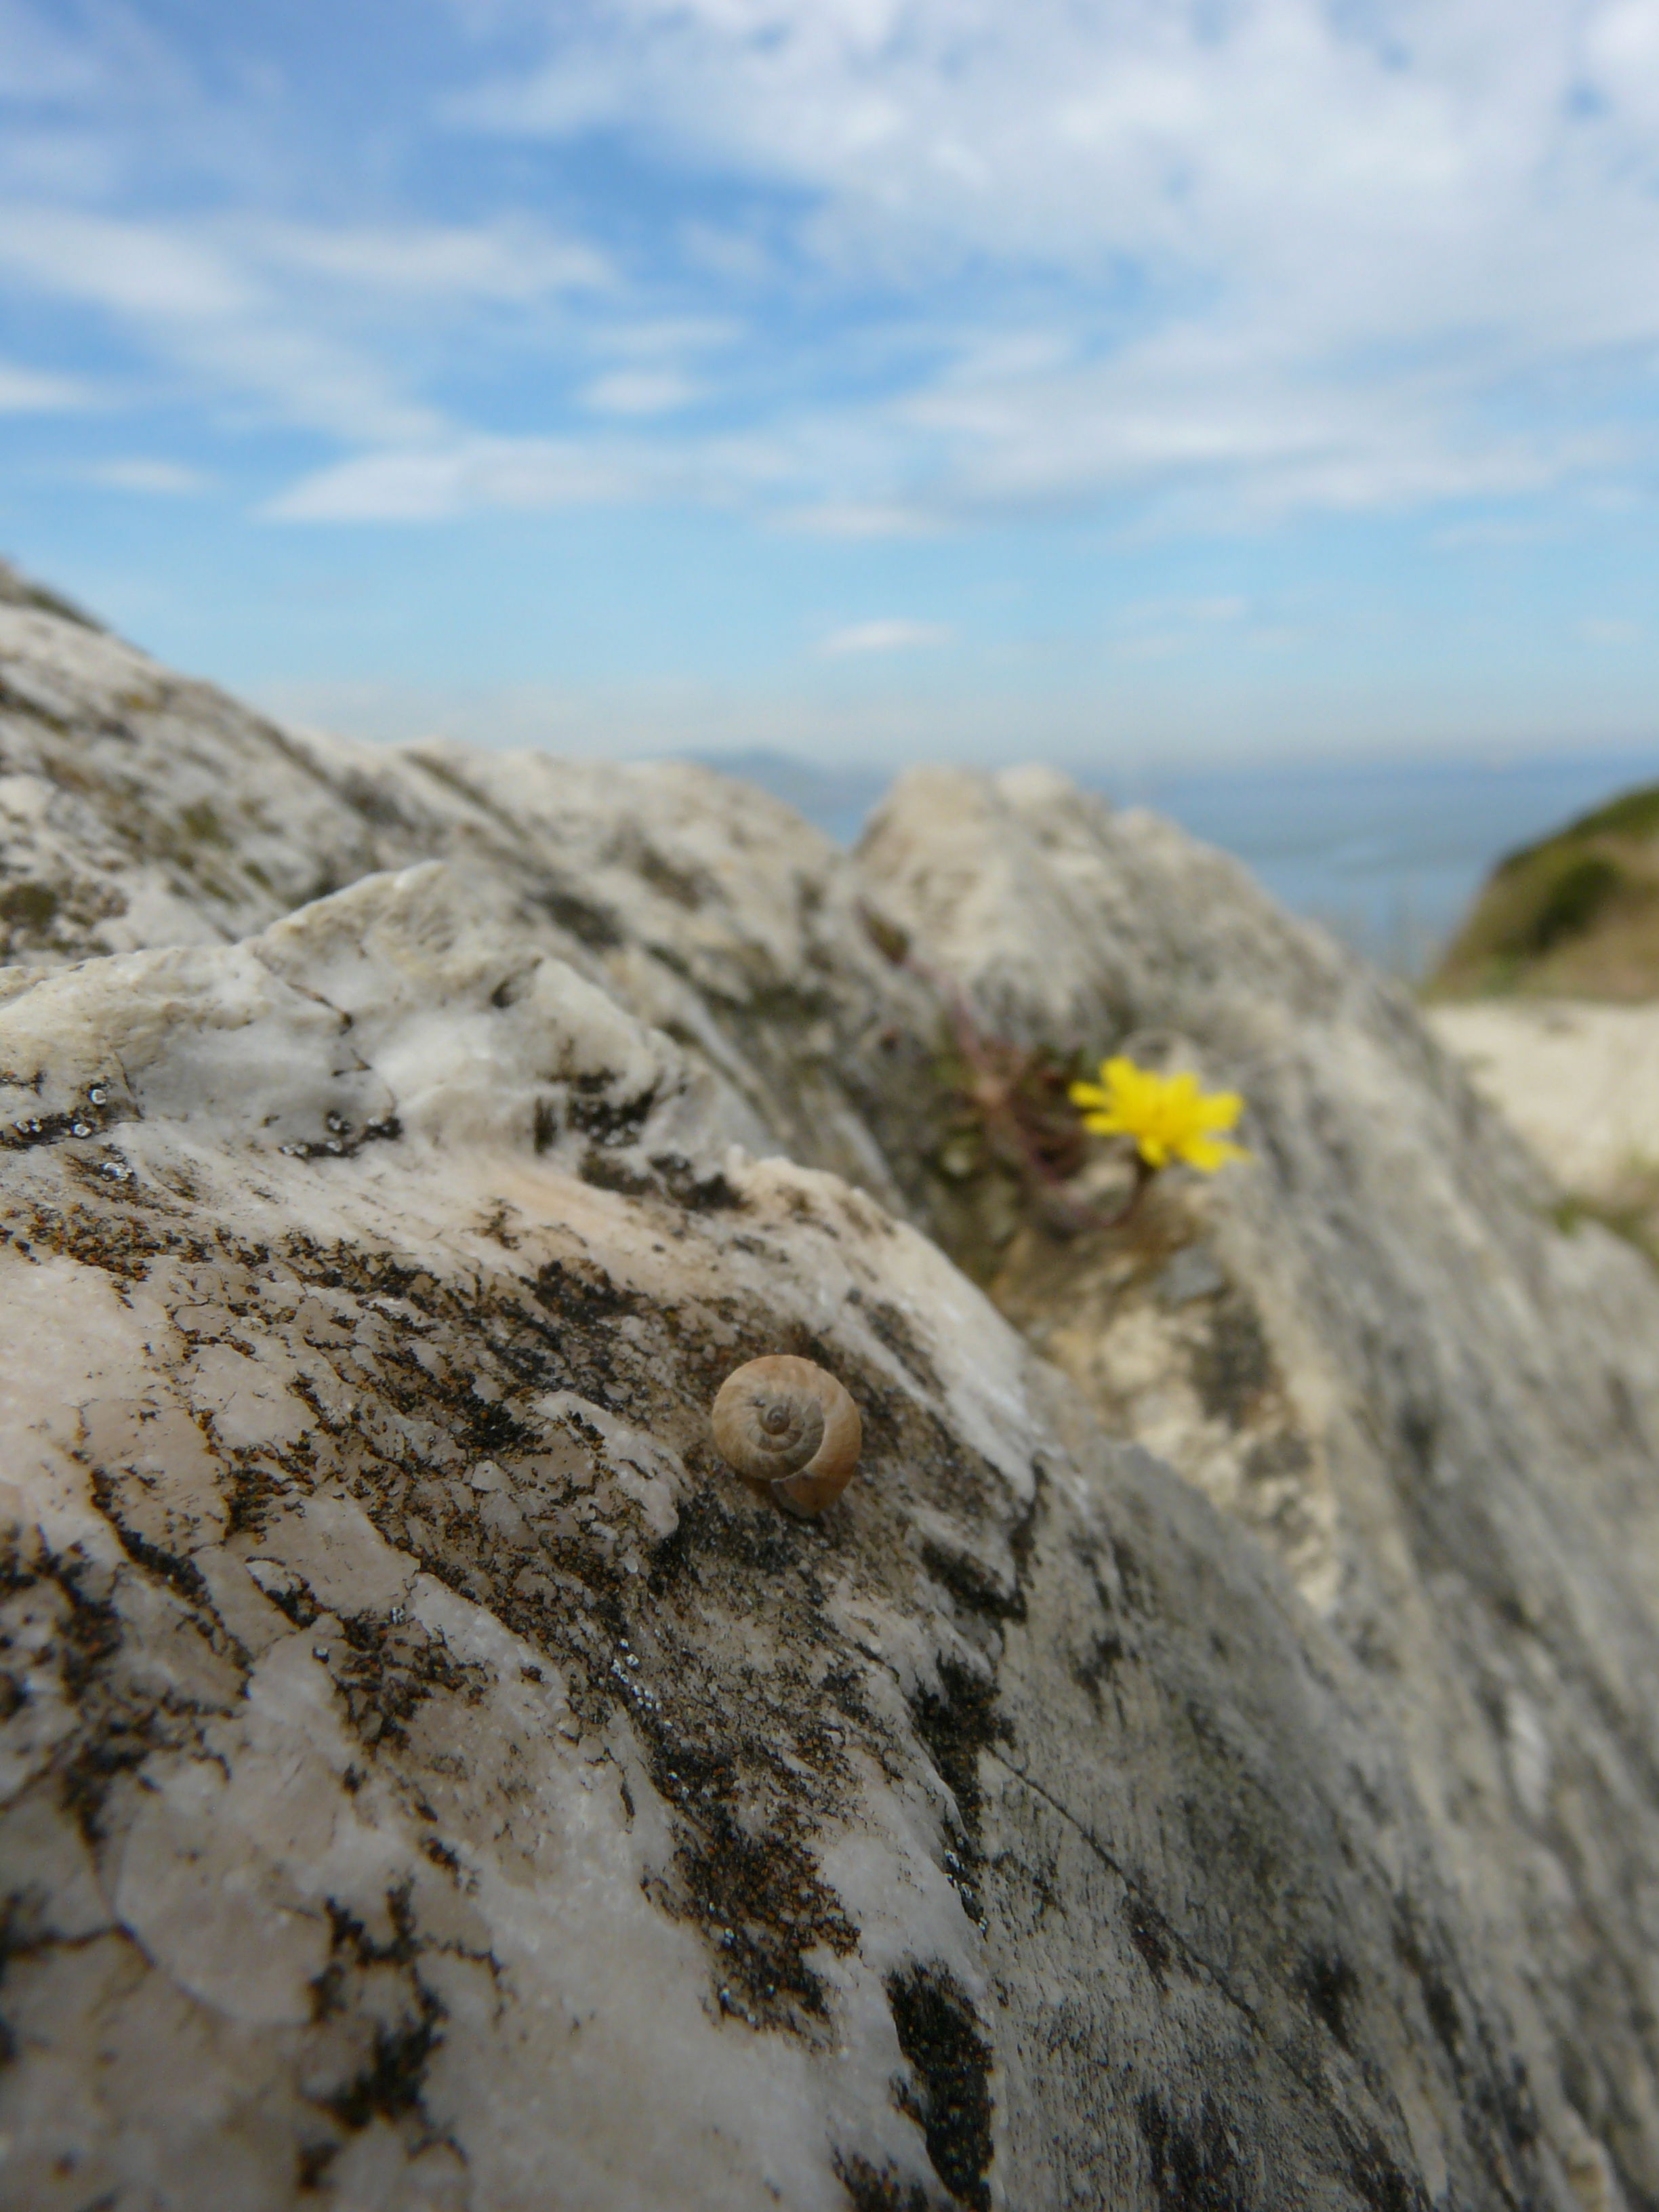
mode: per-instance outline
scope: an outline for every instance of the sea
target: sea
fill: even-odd
[[[1080,784],[1120,805],[1148,806],[1243,861],[1283,905],[1323,925],[1387,970],[1413,981],[1425,976],[1496,862],[1627,789],[1659,781],[1659,739],[1647,746],[1427,758],[1279,762],[1197,768],[1133,768],[1074,762],[1058,763]],[[762,786],[791,804],[836,841],[851,845],[889,781],[877,770],[824,769],[778,753],[750,751],[702,755],[708,765]]]

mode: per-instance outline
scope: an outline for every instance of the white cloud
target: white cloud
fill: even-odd
[[[1577,623],[1577,634],[1585,643],[1601,647],[1620,647],[1637,642],[1642,635],[1639,625],[1628,619],[1615,617],[1586,617]]]
[[[81,472],[83,481],[105,488],[142,495],[168,496],[191,496],[210,489],[212,480],[201,471],[179,463],[160,459],[135,457],[113,459],[89,466]]]
[[[335,522],[439,520],[483,508],[531,510],[668,501],[714,505],[755,496],[787,474],[789,458],[758,439],[711,439],[685,446],[612,436],[592,439],[464,436],[360,455],[313,473],[266,503],[264,515],[276,521]]]
[[[955,641],[956,632],[951,625],[894,617],[867,620],[834,630],[820,641],[816,649],[821,656],[830,658],[883,654],[945,647]]]
[[[955,512],[1085,502],[1177,478],[1218,486],[1229,509],[1406,505],[1537,489],[1620,463],[1615,441],[1572,441],[1558,425],[1579,379],[1630,376],[1636,351],[1658,345],[1659,12],[1651,0],[1382,0],[1364,9],[1322,0],[621,0],[585,15],[525,3],[514,18],[547,26],[545,65],[478,88],[452,111],[468,128],[563,137],[606,128],[699,170],[793,195],[794,247],[852,298],[881,286],[949,286],[973,270],[987,335],[889,413],[893,458],[884,482],[830,487],[806,513]],[[1030,337],[996,330],[999,280],[1048,285],[1065,309],[1059,325]]]
[[[646,416],[669,413],[688,406],[699,397],[698,386],[673,369],[613,369],[591,381],[578,395],[582,404],[592,410],[615,415]]]
[[[482,507],[538,508],[621,501],[635,493],[627,472],[572,441],[475,438],[451,445],[367,454],[318,471],[270,501],[264,511],[271,520],[308,522],[431,521]]]
[[[96,404],[91,388],[82,380],[31,370],[0,362],[0,414],[67,411],[86,408]]]
[[[255,400],[275,417],[354,439],[430,435],[441,417],[403,392],[397,373],[360,346],[295,312],[296,304],[265,280],[250,252],[203,229],[15,204],[0,208],[0,270],[39,294],[103,311],[133,332],[153,356],[218,395]]]
[[[389,184],[431,117],[399,108],[368,170],[341,156],[320,193],[264,89],[188,67],[121,9],[93,9],[73,39],[53,28],[52,7],[0,0],[0,92],[26,120],[0,137],[0,278],[125,335],[165,392],[220,425],[283,423],[334,441],[339,455],[270,502],[270,513],[323,520],[663,497],[744,507],[793,531],[872,540],[1122,502],[1172,527],[1258,522],[1303,507],[1356,513],[1577,489],[1611,498],[1653,459],[1646,393],[1659,345],[1659,4],[1638,0],[452,0],[477,52],[533,58],[449,99],[447,130],[567,140],[603,129],[623,143],[600,186],[580,164],[547,172],[625,243],[603,246],[521,203],[550,193],[479,163],[465,216],[415,217]],[[624,181],[636,153],[675,186],[667,219],[641,223]],[[715,387],[707,356],[723,347],[721,410],[750,409],[738,436],[676,420]],[[50,385],[0,369],[0,407],[46,404]]]
[[[523,303],[570,291],[604,291],[617,283],[609,258],[580,241],[551,236],[526,221],[504,221],[478,227],[406,224],[369,228],[284,224],[264,227],[252,233],[247,245],[265,264],[388,295],[430,300],[444,296]]]
[[[744,337],[743,325],[727,317],[703,316],[661,318],[628,324],[607,325],[596,333],[594,343],[611,354],[629,358],[676,356],[689,353],[696,354],[729,348]]]
[[[828,500],[781,512],[775,519],[781,527],[806,535],[855,540],[915,538],[938,533],[941,518],[916,506],[907,506],[896,501]]]

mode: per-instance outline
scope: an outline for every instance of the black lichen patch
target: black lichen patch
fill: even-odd
[[[1123,1910],[1125,1923],[1132,1942],[1161,1989],[1166,1985],[1172,1953],[1166,1922],[1137,1891],[1130,1890],[1126,1895]]]
[[[658,1547],[652,1562],[649,1587],[655,1596],[670,1591],[715,1562],[753,1580],[756,1589],[765,1589],[794,1565],[799,1555],[799,1531],[778,1510],[740,1511],[713,1484],[694,1494],[680,1509],[678,1529]],[[738,1479],[726,1474],[722,1486],[734,1486]]]
[[[128,1558],[169,1586],[185,1602],[204,1607],[210,1606],[208,1590],[200,1571],[191,1559],[149,1540],[123,1520],[119,1509],[119,1487],[101,1468],[93,1470],[92,1487],[94,1502],[112,1525]]]
[[[564,885],[551,884],[535,893],[533,902],[556,924],[592,951],[611,950],[624,942],[623,929],[613,913]]]
[[[1463,2027],[1457,2002],[1443,1969],[1413,1923],[1408,1918],[1396,1924],[1394,1939],[1396,1953],[1416,1979],[1428,2020],[1458,2078],[1463,2075]]]
[[[917,2092],[907,2106],[922,2130],[929,2159],[940,2181],[957,2201],[974,2212],[988,2212],[991,2194],[986,2179],[993,2158],[990,2045],[981,2032],[969,1997],[944,1965],[933,1961],[890,1975],[885,1987],[900,2048],[916,2076]]]
[[[1317,1949],[1307,1955],[1294,1983],[1310,2008],[1346,2050],[1352,2047],[1350,2012],[1358,1991],[1358,1978],[1350,1963],[1334,1950]]]
[[[828,2016],[827,1991],[805,1957],[820,1944],[843,1956],[856,1946],[858,1933],[818,1877],[816,1863],[793,1832],[801,1826],[797,1808],[759,1837],[749,1834],[735,1819],[738,1793],[754,1788],[755,1767],[749,1760],[708,1765],[679,1741],[672,1748],[672,1769],[653,1763],[659,1790],[683,1814],[672,1889],[658,1887],[658,1900],[677,1917],[692,1917],[712,1940],[718,1953],[717,2001],[722,2012],[742,2019],[751,2027],[805,2031]]]
[[[968,1839],[976,1841],[982,1802],[979,1771],[980,1756],[1002,1733],[996,1716],[994,1684],[948,1656],[939,1662],[939,1692],[923,1687],[912,1702],[911,1711],[917,1732],[955,1800]]]
[[[651,1195],[655,1188],[652,1176],[639,1167],[635,1155],[625,1157],[608,1152],[598,1145],[588,1145],[577,1170],[581,1180],[590,1185],[625,1197],[641,1198]]]
[[[111,1082],[92,1084],[68,1109],[27,1114],[8,1123],[0,1123],[0,1152],[25,1152],[70,1140],[85,1140],[96,1136],[118,1121],[133,1117],[134,1108],[123,1086]]]
[[[1357,2130],[1336,2115],[1338,2133],[1347,2140],[1347,2179],[1368,2212],[1427,2212],[1429,2198],[1420,2185],[1403,2173],[1372,2130]]]
[[[1073,1678],[1089,1698],[1097,1712],[1103,1711],[1105,1687],[1128,1652],[1122,1637],[1114,1632],[1106,1632],[1095,1638],[1086,1655],[1073,1662],[1071,1670]]]
[[[403,1133],[401,1120],[396,1113],[356,1123],[343,1113],[331,1110],[325,1118],[325,1135],[317,1139],[290,1140],[278,1147],[284,1156],[308,1160],[354,1158],[367,1145],[399,1140]]]
[[[641,839],[628,856],[641,879],[684,911],[696,911],[714,890],[713,881],[702,871],[677,866],[655,848]]]
[[[392,2027],[375,2024],[372,2055],[352,2081],[321,2101],[347,2130],[359,2131],[378,2116],[393,2122],[408,2112],[421,2115],[426,2070],[442,2039],[439,2025],[446,2015],[444,2006],[434,1992],[421,1984],[414,2015],[403,2017]]]
[[[1395,1425],[1407,1472],[1421,1484],[1433,1480],[1439,1440],[1440,1418],[1436,1407],[1419,1401],[1409,1401],[1400,1409]]]
[[[95,1565],[77,1552],[58,1555],[45,1547],[28,1565],[14,1559],[6,1576],[9,1586],[51,1589],[57,1607],[55,1654],[66,1698],[77,1714],[77,1729],[60,1749],[55,1760],[61,1802],[91,1844],[102,1839],[106,1802],[115,1784],[152,1754],[191,1736],[200,1717],[166,1691],[159,1697],[126,1679],[122,1663],[126,1640],[116,1593],[123,1571]],[[175,1606],[178,1600],[168,1592],[165,1602]]]
[[[365,1745],[407,1745],[407,1723],[422,1705],[441,1692],[471,1707],[480,1702],[489,1685],[489,1671],[479,1664],[457,1662],[441,1641],[413,1620],[393,1622],[366,1613],[349,1618],[342,1623],[347,1650],[334,1673],[354,1728]]]
[[[657,1101],[654,1085],[632,1097],[617,1097],[611,1094],[611,1077],[602,1073],[580,1075],[571,1087],[565,1115],[569,1127],[600,1147],[611,1148],[632,1143],[638,1136]]]
[[[1193,1381],[1206,1415],[1238,1427],[1247,1420],[1256,1403],[1274,1381],[1273,1363],[1258,1316],[1242,1294],[1232,1292],[1218,1301],[1209,1316],[1207,1328],[1193,1352]]]
[[[934,1540],[923,1542],[921,1557],[929,1574],[945,1587],[963,1610],[996,1622],[1025,1619],[1024,1594],[1017,1583],[1011,1589],[999,1582],[983,1563],[962,1550],[947,1548]]]
[[[331,1899],[325,1901],[331,1926],[330,1961],[312,1984],[313,2014],[325,2019],[342,2010],[342,1992],[351,1973],[384,1966],[404,1971],[413,1968],[421,1949],[411,1905],[410,1886],[404,1881],[387,1892],[385,1901],[391,1933],[384,1942],[373,1936],[364,1921],[345,1905]]]
[[[842,1754],[830,1728],[861,1718],[857,1695],[821,1674],[823,1632],[811,1612],[810,1571],[805,1585],[799,1570],[812,1538],[766,1507],[707,1492],[690,1501],[659,1564],[644,1664],[623,1636],[614,1670],[626,1682],[633,1722],[658,1793],[676,1815],[672,1869],[648,1887],[661,1909],[696,1927],[710,1948],[714,1998],[720,2010],[754,2027],[817,2036],[828,2015],[828,1991],[809,1960],[814,1950],[847,1955],[859,1934],[821,1875],[813,1845],[825,1816],[842,1803]],[[740,1694],[706,1649],[708,1615],[728,1577],[775,1619],[781,1650],[772,1666],[744,1671]]]
[[[871,1299],[861,1301],[865,1317],[872,1332],[928,1395],[940,1400],[947,1394],[935,1364],[901,1310],[887,1301]]]
[[[534,1295],[538,1304],[559,1318],[582,1327],[639,1311],[641,1301],[637,1294],[614,1283],[596,1264],[587,1260],[556,1260],[548,1261],[536,1273]]]
[[[704,1212],[741,1209],[745,1200],[719,1170],[699,1174],[692,1163],[681,1154],[665,1152],[652,1155],[650,1164],[664,1189],[675,1203],[690,1211]]]
[[[1194,2113],[1175,2113],[1155,2092],[1146,2091],[1136,2100],[1135,2117],[1146,2147],[1150,2179],[1160,2212],[1254,2212],[1258,2202],[1249,2185],[1245,2151],[1224,2108],[1206,2095]]]
[[[295,2181],[297,2189],[302,2195],[316,2193],[323,2187],[328,2171],[338,2156],[342,2145],[337,2140],[303,2143],[298,2149],[295,2164]]]
[[[387,1893],[386,1902],[390,1934],[377,1940],[358,1916],[336,1900],[328,1901],[331,1943],[328,1964],[312,1985],[313,2021],[353,2020],[356,1988],[364,1976],[389,1976],[403,1987],[394,2018],[374,2020],[368,2049],[355,2071],[339,2087],[313,2095],[313,2102],[349,2133],[358,2132],[378,2118],[394,2124],[412,2117],[426,2140],[437,2139],[422,2102],[428,2064],[442,2043],[447,2007],[419,1974],[423,1948],[411,1906],[410,1887],[404,1883]],[[311,2152],[320,2175],[333,2154],[326,2144],[317,2144]]]
[[[157,1258],[168,1254],[185,1258],[207,1258],[213,1249],[204,1238],[168,1224],[167,1202],[152,1192],[145,1213],[109,1212],[105,1206],[76,1201],[64,1207],[43,1205],[18,1212],[2,1232],[9,1242],[58,1254],[98,1268],[118,1280],[143,1280]],[[106,1200],[119,1194],[110,1184],[95,1182],[99,1200]]]
[[[890,2164],[877,2168],[863,2158],[836,2154],[833,2166],[854,2212],[939,2212],[939,2200],[919,2183],[904,2180]]]

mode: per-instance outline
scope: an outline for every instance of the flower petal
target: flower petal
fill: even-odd
[[[1243,1108],[1243,1097],[1237,1093],[1224,1092],[1206,1095],[1194,1102],[1200,1127],[1212,1130],[1222,1130],[1233,1127]]]
[[[1092,1133],[1104,1135],[1115,1135],[1127,1133],[1121,1117],[1109,1111],[1087,1113],[1083,1117],[1083,1126]]]
[[[1206,1135],[1194,1135],[1181,1142],[1176,1148],[1182,1158],[1198,1170],[1206,1173],[1213,1172],[1231,1160],[1249,1158],[1249,1153],[1244,1147]]]

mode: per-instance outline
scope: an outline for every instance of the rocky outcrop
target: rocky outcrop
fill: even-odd
[[[1593,1229],[1561,1236],[1542,1179],[1394,993],[1176,833],[1036,777],[908,779],[848,860],[763,799],[690,770],[593,771],[441,750],[375,756],[278,730],[37,608],[3,609],[8,882],[102,885],[106,911],[21,929],[0,983],[9,1709],[3,1732],[7,2201],[73,2207],[943,2207],[1615,2206],[1659,2203],[1651,1914],[1659,1869],[1655,1729],[1656,1291],[1634,1256]],[[1077,1227],[982,1143],[950,1068],[963,1027],[1036,1064],[1126,1045],[1243,1090],[1254,1161],[1204,1186],[1166,1177],[1121,1231]],[[769,1351],[804,1353],[842,1376],[865,1418],[862,1472],[821,1521],[792,1521],[719,1465],[706,1408],[729,1369]],[[205,801],[224,842],[173,836]]]
[[[541,754],[486,755],[441,744],[385,751],[276,726],[207,684],[180,679],[115,639],[0,596],[0,957],[33,970],[150,945],[230,942],[370,872],[442,856],[499,886],[528,941],[555,953],[743,1088],[778,1145],[801,1160],[835,1170],[903,1206],[890,1163],[909,1155],[885,1120],[925,1062],[926,993],[882,954],[883,930],[837,850],[781,804],[689,764],[647,769],[553,762]]]
[[[1505,856],[1496,865],[1437,965],[1430,987],[1436,996],[1456,1000],[1496,992],[1638,1003],[1659,994],[1659,786],[1634,787],[1534,844]]]
[[[1638,1255],[1591,1224],[1564,1234],[1552,1184],[1431,1041],[1401,992],[1273,908],[1236,866],[1152,817],[1109,814],[1043,771],[996,782],[935,773],[906,778],[872,825],[860,859],[885,902],[1000,1029],[1063,1045],[1102,1038],[1147,1059],[1164,1052],[1247,1096],[1255,1162],[1204,1188],[1171,1185],[1133,1236],[1060,1241],[1024,1222],[1003,1247],[991,1291],[1084,1390],[1109,1427],[1147,1441],[1271,1547],[1370,1679],[1435,1824],[1449,1874],[1502,1978],[1534,2084],[1553,2080],[1614,2152],[1635,2202],[1659,2200],[1648,2101],[1654,2069],[1647,1871],[1659,1846],[1642,1686],[1659,1606],[1659,1285]]]
[[[1431,1006],[1426,1017],[1434,1033],[1465,1067],[1474,1085],[1520,1133],[1562,1188],[1555,1212],[1565,1227],[1581,1217],[1600,1220],[1659,1258],[1659,1006],[1511,998]]]

